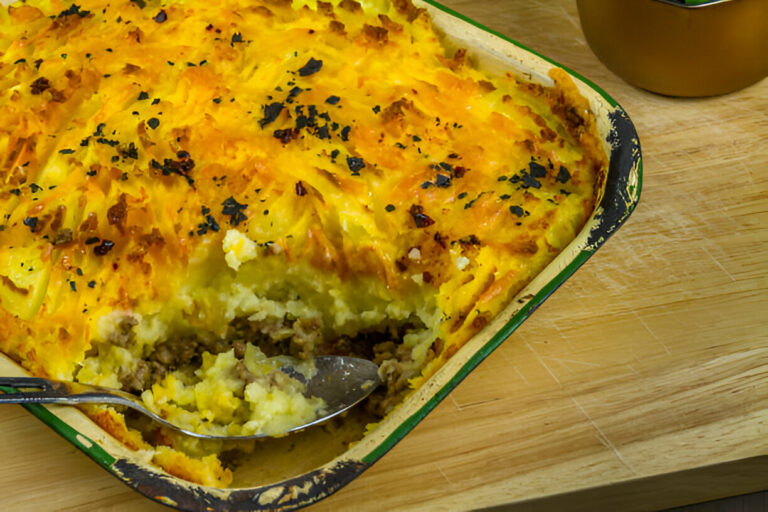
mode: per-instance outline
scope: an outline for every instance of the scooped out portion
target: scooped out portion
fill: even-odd
[[[331,274],[322,276],[309,266],[288,266],[284,255],[268,250],[245,251],[243,247],[254,243],[241,233],[232,229],[224,238],[221,247],[210,246],[210,254],[198,254],[197,278],[181,287],[174,298],[151,308],[111,312],[99,318],[90,349],[74,377],[80,382],[118,388],[139,394],[150,410],[179,425],[205,435],[278,435],[322,416],[326,405],[321,398],[307,397],[305,384],[280,370],[282,365],[300,361],[296,369],[308,379],[314,374],[315,355],[353,355],[375,360],[388,371],[390,385],[368,403],[370,409],[385,410],[409,389],[403,382],[414,377],[423,361],[413,360],[413,347],[431,343],[440,318],[433,297],[416,294],[408,301],[394,298],[381,283],[368,279],[343,280]]]

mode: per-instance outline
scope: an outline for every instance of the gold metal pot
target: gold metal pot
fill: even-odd
[[[628,82],[650,91],[673,96],[706,96],[726,93],[743,88],[768,76],[768,0],[718,0],[695,6],[688,6],[669,0],[577,0],[582,29],[589,45],[600,60],[610,69]]]

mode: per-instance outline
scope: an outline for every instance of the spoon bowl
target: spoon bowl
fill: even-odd
[[[315,397],[323,399],[326,405],[323,414],[309,422],[297,425],[281,433],[238,435],[220,435],[195,432],[170,422],[146,408],[141,398],[121,390],[68,381],[62,381],[31,377],[0,377],[0,388],[7,392],[0,394],[0,403],[27,404],[59,404],[72,405],[90,403],[119,405],[128,407],[142,413],[155,421],[192,437],[223,440],[241,440],[280,436],[324,422],[357,404],[369,395],[380,383],[377,364],[364,359],[341,356],[315,356],[316,372],[308,379],[292,365],[280,366],[281,371],[305,384],[307,397]]]

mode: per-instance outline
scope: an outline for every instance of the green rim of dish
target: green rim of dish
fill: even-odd
[[[23,407],[40,419],[56,432],[105,468],[109,469],[116,459],[110,454],[95,442],[72,427],[67,423],[52,413],[44,406],[37,404],[23,404]],[[14,388],[0,386],[0,389],[5,393],[15,393],[18,391]]]

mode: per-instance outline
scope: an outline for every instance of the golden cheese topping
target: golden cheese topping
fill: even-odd
[[[429,334],[410,340],[412,366],[427,376],[494,315],[574,237],[594,208],[596,185],[607,164],[588,105],[563,71],[553,71],[554,88],[529,83],[511,75],[491,76],[474,67],[466,50],[446,50],[425,11],[407,2],[294,2],[273,0],[171,1],[35,0],[0,8],[0,348],[36,374],[71,379],[84,365],[95,381],[102,368],[83,363],[96,341],[116,343],[114,315],[134,314],[144,346],[129,351],[134,359],[144,357],[174,329],[201,328],[225,337],[222,326],[249,309],[241,299],[225,316],[216,297],[178,291],[196,286],[231,295],[247,285],[246,278],[307,283],[305,296],[325,296],[300,309],[323,324],[323,335],[353,335],[393,317],[406,324],[416,298],[433,303],[438,317],[417,313]],[[273,301],[304,301],[274,284]],[[290,304],[274,314],[293,313]],[[147,320],[162,317],[163,328]]]

